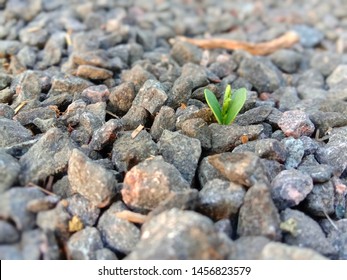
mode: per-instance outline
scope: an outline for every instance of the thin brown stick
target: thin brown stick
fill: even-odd
[[[288,48],[292,46],[299,41],[299,35],[293,31],[289,31],[283,35],[273,40],[267,42],[259,43],[252,43],[241,41],[215,38],[207,39],[197,39],[180,36],[176,38],[180,40],[190,43],[199,47],[207,49],[220,48],[231,50],[244,50],[254,55],[267,55],[272,53],[280,49],[284,48]]]
[[[142,224],[147,221],[147,216],[127,210],[122,210],[124,211],[118,212],[116,213],[116,217],[126,220],[130,222],[141,224]]]

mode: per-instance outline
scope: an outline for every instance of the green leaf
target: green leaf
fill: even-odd
[[[214,93],[207,89],[205,89],[204,92],[205,98],[215,117],[218,123],[220,124],[224,123],[222,121],[222,113],[220,107],[220,105]]]
[[[224,117],[228,111],[231,105],[231,100],[232,102],[231,95],[231,89],[230,85],[227,85],[224,95],[222,110],[222,116]]]
[[[235,118],[242,108],[247,98],[247,92],[246,88],[240,88],[233,93],[232,98],[232,102],[230,107],[226,115],[226,117],[223,121],[223,124],[230,124]]]

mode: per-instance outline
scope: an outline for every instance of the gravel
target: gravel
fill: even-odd
[[[346,259],[347,177],[347,56],[346,9],[342,0],[320,1],[257,1],[195,1],[173,0],[168,3],[161,1],[94,1],[0,0],[0,259],[91,259],[95,260],[150,259],[288,259],[292,260],[321,259]],[[289,31],[299,34],[299,41],[292,46],[277,49],[266,55],[254,55],[245,50],[227,50],[223,48],[206,48],[181,40],[179,36],[197,39],[223,38],[252,43],[261,43],[275,39]],[[245,104],[234,121],[228,125],[219,125],[205,99],[205,88],[214,92],[221,106],[227,84],[234,90],[244,86],[248,92]]]

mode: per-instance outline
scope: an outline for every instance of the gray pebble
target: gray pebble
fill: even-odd
[[[154,217],[142,226],[142,230],[141,239],[134,250],[125,258],[128,260],[149,259],[159,259],[168,260],[179,259],[183,260],[194,259],[200,259],[212,260],[225,259],[230,252],[231,248],[231,241],[223,234],[218,232],[215,228],[211,220],[202,215],[192,211],[186,211],[175,209],[171,209],[160,214]]]
[[[232,182],[242,185],[246,187],[250,187],[257,183],[268,183],[268,179],[265,174],[264,167],[262,166],[260,158],[253,153],[247,152],[242,153],[223,153],[214,155],[207,157],[208,163],[218,172],[212,172],[223,176]],[[198,176],[203,176],[208,173],[202,169],[202,165],[200,168],[200,175]],[[208,164],[203,167],[208,169]],[[217,177],[211,177],[212,179]]]
[[[336,256],[336,250],[328,240],[320,227],[317,222],[312,219],[308,216],[297,210],[293,210],[288,208],[281,213],[281,218],[282,222],[281,227],[286,232],[283,237],[285,242],[289,245],[299,246],[306,248],[310,248],[316,251],[325,256],[330,257]]]
[[[174,109],[171,108],[167,106],[162,106],[159,111],[157,115],[156,115],[150,130],[151,135],[154,140],[158,140],[161,136],[164,130],[167,130],[171,131],[175,130],[176,125],[176,117]]]
[[[179,65],[183,66],[185,63],[190,62],[197,64],[199,64],[202,57],[202,50],[197,47],[191,44],[185,42],[179,41],[177,41],[173,46],[171,52],[171,56],[177,61]]]
[[[31,147],[26,154],[21,157],[20,162],[21,168],[20,181],[24,184],[31,182],[38,182],[39,180],[46,179],[48,176],[53,175],[65,169],[72,151],[75,146],[71,141],[66,134],[61,132],[58,128],[52,128],[43,135],[38,142]],[[41,164],[45,161],[45,165]]]
[[[68,212],[71,216],[77,216],[84,226],[91,226],[95,225],[100,213],[100,209],[87,199],[82,196],[83,195],[78,194],[74,194],[66,199],[67,203],[68,201],[68,205],[66,208]]]
[[[183,122],[182,125],[182,133],[192,138],[195,138],[199,140],[201,144],[202,149],[209,150],[211,147],[212,137],[211,132],[208,126],[208,125],[203,119],[199,118],[195,118],[193,119],[189,119]]]
[[[149,113],[153,115],[154,113],[158,112],[168,98],[165,89],[161,84],[161,83],[154,80],[147,80],[144,84],[140,89],[135,98],[132,104],[136,106],[140,106],[147,110]]]
[[[67,252],[70,258],[74,260],[92,260],[96,259],[96,251],[103,248],[103,244],[99,232],[96,228],[92,227],[87,227],[73,234],[69,239],[67,243]]]
[[[347,167],[347,127],[342,127],[340,128],[334,128],[331,133],[329,138],[329,142],[325,146],[321,147],[317,150],[316,155],[317,159],[320,163],[327,164],[335,168],[335,173],[342,174]]]
[[[2,220],[0,220],[0,244],[9,244],[17,242],[20,239],[20,235],[16,228],[14,226],[7,222]],[[0,250],[1,252],[1,248]]]
[[[265,184],[259,183],[255,183],[247,192],[245,197],[244,202],[240,209],[238,224],[238,229],[237,231],[240,236],[263,236],[268,238],[272,240],[281,240],[280,219],[279,214],[277,209],[271,198],[270,190]]]
[[[188,137],[177,132],[173,132],[166,130],[164,130],[158,142],[159,153],[162,155],[165,161],[174,165],[181,173],[184,179],[188,181],[191,184],[193,180],[200,156],[202,151],[200,141],[197,139]]]
[[[309,116],[304,112],[297,110],[292,110],[284,112],[281,118],[278,123],[278,125],[285,134],[287,136],[293,136],[294,138],[298,138],[301,136],[310,136],[313,134],[315,127],[314,125],[309,118]]]
[[[288,137],[290,138],[285,138],[280,142],[283,143],[285,148],[287,152],[287,157],[285,163],[285,165],[286,169],[290,169],[295,168],[300,164],[304,155],[305,151],[303,142],[299,139],[296,139],[292,137]]]
[[[255,146],[255,153],[257,156],[271,160],[275,160],[281,163],[284,163],[287,157],[287,152],[285,148],[284,144],[275,139],[260,139],[262,140],[257,140]]]
[[[135,165],[152,156],[157,155],[158,151],[157,145],[151,138],[150,134],[147,131],[143,130],[134,138],[131,136],[132,132],[122,132],[118,133],[116,141],[114,143],[112,153],[112,161],[119,172],[124,172],[129,170]]]
[[[35,221],[36,215],[33,213],[27,210],[27,204],[34,199],[41,198],[45,196],[39,189],[33,188],[13,187],[0,195],[0,214],[1,218],[6,220],[8,219],[13,221],[17,229],[22,230],[32,229],[35,225]]]
[[[110,94],[109,98],[112,110],[118,115],[124,115],[130,108],[135,97],[135,91],[134,84],[131,82],[125,82],[115,87],[110,90]]]
[[[200,199],[199,208],[200,212],[211,218],[215,220],[227,219],[237,214],[241,205],[243,204],[244,197],[246,192],[243,186],[230,182],[219,180],[221,179],[214,179],[209,181],[208,181],[199,193],[199,201]]]
[[[250,59],[245,57],[242,61],[238,69],[238,74],[246,79],[256,88],[259,93],[264,92],[272,92],[279,88],[279,87],[284,85],[284,81],[281,75],[279,69],[270,62],[263,59],[258,58],[254,58]]]
[[[148,159],[140,163],[127,172],[124,179],[124,183],[122,193],[123,200],[127,206],[144,211],[152,210],[159,205],[159,203],[168,197],[172,192],[180,192],[189,189],[189,184],[172,164],[165,162],[162,156],[158,156],[151,159]]]
[[[278,68],[287,73],[295,73],[299,69],[301,62],[302,56],[298,53],[292,50],[286,49],[280,49],[272,54],[271,56],[270,54],[270,58],[272,61]]]
[[[230,151],[235,147],[241,144],[241,137],[246,135],[249,141],[253,140],[258,138],[263,131],[263,126],[259,124],[260,125],[239,126],[235,124],[227,125],[211,124],[209,127],[211,131],[212,135],[212,146],[211,151],[217,153]]]
[[[292,207],[297,205],[306,198],[308,194],[312,191],[313,185],[312,178],[308,175],[299,171],[292,169],[294,170],[283,170],[275,177],[271,183],[271,194],[274,201],[278,209],[282,210],[288,207]]]
[[[68,165],[68,178],[71,185],[71,189],[76,193],[80,194],[86,198],[92,203],[96,206],[102,208],[109,204],[111,199],[114,195],[116,180],[113,174],[100,165],[94,162],[77,149],[74,149],[71,154]]]
[[[298,25],[294,26],[294,30],[298,33],[300,37],[300,41],[301,45],[307,48],[311,48],[317,45],[323,40],[324,36],[322,32],[315,28],[310,26],[301,24],[302,25]]]
[[[126,207],[120,202],[113,203],[108,210],[105,211],[101,216],[98,222],[97,229],[100,231],[101,237],[105,247],[109,248],[113,251],[118,252],[125,254],[129,254],[134,248],[138,242],[140,238],[140,230],[133,224],[126,220],[117,217],[117,213],[126,210]]]
[[[0,151],[0,194],[4,192],[8,189],[18,180],[18,176],[20,171],[20,166],[18,162],[15,158],[8,154]]]

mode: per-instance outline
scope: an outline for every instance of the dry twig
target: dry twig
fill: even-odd
[[[273,40],[267,42],[259,43],[252,43],[241,41],[225,39],[218,38],[204,39],[197,39],[180,36],[177,39],[190,43],[199,47],[207,49],[220,48],[231,50],[244,50],[254,55],[267,55],[272,53],[280,49],[284,48],[288,48],[292,46],[299,41],[299,35],[293,31],[289,31],[283,35]]]

